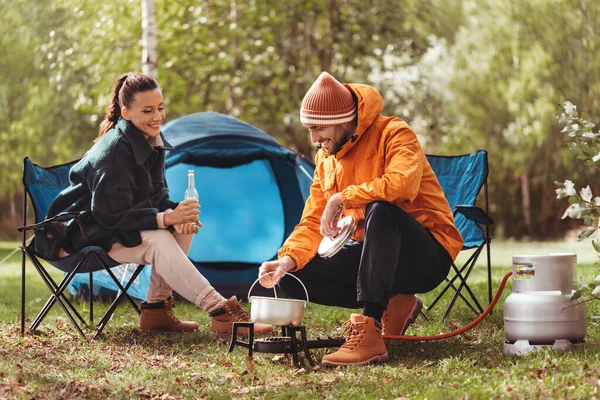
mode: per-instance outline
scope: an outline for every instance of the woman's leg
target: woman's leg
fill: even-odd
[[[166,300],[171,294],[173,289],[189,301],[197,305],[205,311],[210,312],[222,306],[226,301],[198,271],[188,258],[187,253],[191,245],[192,235],[173,234],[165,230],[154,230],[150,231],[141,231],[142,244],[133,248],[127,248],[116,242],[108,255],[116,261],[126,263],[151,264],[152,268],[151,280],[148,292],[148,302],[156,302]]]
[[[172,289],[159,273],[158,273],[156,268],[152,268],[149,286],[148,288],[146,301],[150,303],[162,301],[172,295]],[[193,236],[192,234],[186,235],[174,232],[172,234],[175,240],[183,252],[187,255],[191,247]]]
[[[185,298],[209,313],[212,318],[211,329],[214,334],[231,334],[233,322],[250,322],[250,316],[243,310],[235,297],[227,300],[221,296],[199,272],[187,256],[192,242],[192,235],[172,234],[164,229],[153,231],[141,231],[142,244],[134,248],[126,248],[116,242],[109,254],[114,260],[124,263],[152,264],[151,282],[148,292],[148,301],[153,303],[142,305],[142,315],[140,319],[140,328],[151,330],[172,330],[177,331],[197,329],[197,324],[178,320],[170,310],[172,306],[170,296],[173,289]],[[271,325],[254,323],[254,334],[270,333],[273,329]],[[238,334],[248,334],[248,329],[241,329]],[[162,309],[168,309],[166,313]]]

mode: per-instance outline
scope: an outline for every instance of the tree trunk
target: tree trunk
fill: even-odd
[[[142,0],[142,72],[157,79],[158,77],[157,48],[157,27],[154,0]]]
[[[17,214],[16,209],[15,198],[16,196],[12,195],[14,196],[10,196],[9,200],[10,208],[10,215],[12,219],[16,219]]]
[[[532,232],[531,227],[531,217],[530,196],[529,179],[527,174],[522,174],[520,177],[521,184],[522,202],[523,210],[524,224],[526,228],[526,233],[529,234]]]

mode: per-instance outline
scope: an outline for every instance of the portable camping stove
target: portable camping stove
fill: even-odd
[[[307,340],[306,334],[306,330],[304,326],[282,326],[282,336],[262,338],[254,340],[254,323],[238,322],[233,323],[232,340],[228,351],[232,352],[235,346],[240,346],[248,349],[248,355],[251,359],[253,352],[292,354],[293,361],[296,365],[301,366],[297,353],[303,352],[311,366],[315,364],[308,349],[334,347],[339,347],[345,343],[344,337],[334,338],[329,337],[325,339],[319,338],[312,340]],[[237,330],[247,328],[249,332],[248,337],[248,343],[237,339]]]

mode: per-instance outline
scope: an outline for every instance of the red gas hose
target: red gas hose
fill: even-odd
[[[497,292],[491,303],[488,306],[476,319],[467,325],[461,328],[451,332],[432,336],[414,336],[392,335],[382,335],[383,339],[396,340],[428,341],[444,339],[464,333],[475,326],[485,318],[491,311],[496,304],[500,297],[508,279],[512,276],[512,271],[506,273],[501,282]]]

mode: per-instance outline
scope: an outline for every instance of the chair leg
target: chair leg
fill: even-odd
[[[64,303],[63,298],[63,291],[76,273],[72,272],[63,280],[56,291],[52,291],[52,284],[46,282],[47,286],[53,293],[51,297],[32,325],[30,329],[32,331],[36,330],[37,326],[39,325],[50,310],[54,303],[58,302],[61,307],[67,315],[70,320],[79,333],[81,337],[85,339],[86,337],[80,326],[75,320],[69,308],[74,309],[68,300]],[[85,322],[75,310],[76,315],[85,323]],[[70,304],[68,308],[66,304]]]
[[[90,306],[90,324],[94,326],[93,317],[93,308],[94,304],[93,293],[93,272],[89,272],[89,294],[88,299]]]
[[[113,273],[100,258],[95,252],[96,259],[101,263],[101,264],[112,279],[115,284],[124,294],[132,306],[138,313],[138,315],[141,313],[136,303],[127,292]],[[139,264],[136,270],[137,274],[134,273],[135,278],[141,271]],[[130,281],[132,283],[133,275]],[[144,265],[140,266],[143,268]]]
[[[59,287],[49,274],[37,260],[32,260],[33,264],[44,281],[48,286],[53,294],[48,300],[30,327],[31,330],[35,330],[49,311],[56,301],[54,295],[59,294],[69,308],[81,322],[85,327],[87,325],[84,319],[65,296],[63,292],[64,288],[68,285],[68,283],[64,286],[63,290],[59,291]],[[76,266],[74,271],[78,270],[81,263]],[[75,275],[73,273],[69,281]],[[65,277],[61,283],[62,284],[67,277]]]
[[[486,239],[486,245],[487,261],[488,283],[488,303],[489,305],[492,301],[493,292],[492,283],[492,279],[491,262],[490,243],[490,239]]]
[[[22,265],[21,296],[21,319],[20,323],[21,331],[21,336],[24,337],[25,325],[25,319],[26,297],[26,254],[27,250],[26,237],[26,230],[23,230],[22,235],[22,244],[21,248],[22,254]],[[29,191],[25,190],[23,192],[23,226],[27,226],[28,197],[27,192]]]
[[[444,320],[448,317],[455,304],[459,297],[476,316],[483,312],[483,309],[477,298],[467,283],[467,280],[473,269],[477,260],[478,259],[485,244],[485,243],[479,246],[459,270],[453,262],[452,267],[455,273],[451,279],[446,278],[447,284],[426,309],[429,310],[433,309],[433,308],[449,289],[453,290],[454,294],[450,303],[444,314],[443,319]],[[471,300],[467,299],[462,293],[464,288]],[[454,284],[456,280],[460,281],[458,287]],[[488,284],[491,282],[488,278]]]
[[[482,247],[479,247],[469,263],[467,262],[460,272],[456,271],[458,277],[461,282],[453,297],[449,307],[444,315],[443,319],[445,320],[449,315],[451,311],[454,306],[457,299],[460,296],[470,308],[474,311],[475,315],[483,314],[483,309],[472,291],[466,282],[475,265],[475,261],[477,260],[478,256],[481,251]],[[470,302],[466,300],[466,298],[462,294],[463,287],[467,291],[478,310],[473,310],[473,307]],[[466,268],[466,274],[462,275]],[[455,270],[457,268],[454,266]]]
[[[84,338],[87,338],[72,314],[76,315],[83,324],[86,325],[85,321],[69,301],[63,293],[69,283],[77,272],[83,262],[83,259],[67,276],[66,275],[58,286],[36,258],[27,252],[28,256],[52,294],[51,296],[32,324],[30,330],[34,332],[57,301],[77,330],[80,335]]]
[[[120,290],[117,296],[101,319],[98,325],[97,330],[93,338],[96,339],[100,335],[108,322],[114,313],[124,295],[129,298],[130,302],[132,302],[135,310],[139,316],[141,313],[138,306],[133,301],[127,292],[130,287],[146,265],[138,265],[136,270],[131,277],[127,283],[125,287]],[[117,285],[121,286],[120,284]]]
[[[448,289],[452,288],[471,310],[476,314],[478,314],[476,309],[462,293],[460,293],[459,288],[454,285],[455,280],[459,279],[459,274],[463,273],[465,269],[464,267],[459,271],[454,264],[452,266],[456,272],[455,276],[450,279],[446,278],[447,283],[443,290],[438,295],[432,302],[429,306],[425,307],[429,312],[437,304],[448,290]]]
[[[25,291],[26,289],[26,255],[25,244],[24,242],[21,248],[22,252],[22,269],[21,292],[21,322],[20,320],[21,335],[23,338],[25,330],[25,319],[26,297]]]

